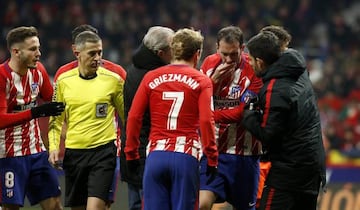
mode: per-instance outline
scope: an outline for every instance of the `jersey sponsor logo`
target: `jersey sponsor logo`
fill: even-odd
[[[108,104],[104,103],[99,103],[101,104],[96,104],[96,117],[101,118],[106,117],[108,112]]]
[[[188,75],[176,74],[162,74],[154,79],[148,84],[151,89],[155,89],[155,88],[163,83],[170,82],[180,82],[184,83],[194,90],[199,86],[199,85],[200,84],[191,77],[186,76]]]
[[[217,96],[214,96],[214,106],[215,110],[217,109],[224,108],[235,107],[240,105],[240,100],[236,99],[237,100],[232,99],[228,99]]]
[[[13,108],[13,112],[18,112],[30,109],[36,106],[36,101],[33,101],[28,104],[18,105]]]

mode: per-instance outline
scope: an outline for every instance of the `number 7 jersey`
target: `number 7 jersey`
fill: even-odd
[[[139,137],[143,115],[146,109],[150,110],[151,127],[148,148],[148,153],[155,150],[179,152],[191,155],[198,159],[200,154],[201,146],[204,153],[209,159],[209,165],[217,166],[217,158],[218,154],[215,139],[215,132],[212,103],[212,84],[210,79],[199,71],[186,65],[178,65],[170,64],[149,72],[144,77],[136,93],[129,112],[127,124],[127,138],[125,152],[128,160],[139,159],[138,149],[139,143]],[[199,137],[201,134],[201,143]]]

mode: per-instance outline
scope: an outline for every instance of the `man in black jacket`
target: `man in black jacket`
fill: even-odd
[[[266,146],[272,166],[266,181],[260,204],[260,209],[279,210],[296,210],[301,209],[316,210],[317,198],[321,183],[325,184],[325,155],[322,140],[320,121],[316,98],[308,74],[303,56],[295,50],[289,49],[282,53],[278,39],[273,33],[264,31],[249,40],[247,47],[250,53],[251,63],[257,76],[262,78],[264,85],[259,94],[259,100],[252,110],[245,110],[242,122],[244,126]]]
[[[125,123],[124,128],[121,132],[121,140],[122,138],[121,149],[120,163],[121,171],[121,179],[128,183],[128,192],[129,210],[141,210],[142,182],[146,153],[146,147],[148,142],[148,138],[150,130],[150,116],[148,110],[144,115],[140,138],[141,144],[139,148],[140,157],[140,161],[132,161],[126,162],[124,151],[126,139],[126,123],[127,117],[132,101],[140,83],[145,74],[151,70],[165,65],[171,62],[171,58],[170,43],[174,34],[173,30],[169,28],[160,26],[155,26],[150,28],[144,37],[142,43],[133,55],[132,60],[133,65],[127,70],[127,75],[125,80],[124,89]],[[131,171],[138,171],[135,175]]]

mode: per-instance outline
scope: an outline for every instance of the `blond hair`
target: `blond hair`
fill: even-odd
[[[198,50],[202,51],[203,42],[204,38],[199,31],[196,31],[192,29],[186,28],[182,29],[179,29],[175,34],[171,43],[171,49],[174,61],[175,60],[182,60],[189,61]]]

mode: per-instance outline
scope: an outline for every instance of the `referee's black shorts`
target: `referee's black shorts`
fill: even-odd
[[[86,205],[88,197],[97,197],[107,202],[109,197],[109,194],[113,180],[114,173],[116,166],[116,147],[113,140],[110,142],[97,148],[87,149],[66,149],[65,152],[63,164],[63,168],[65,173],[65,206],[70,207],[81,206]]]

